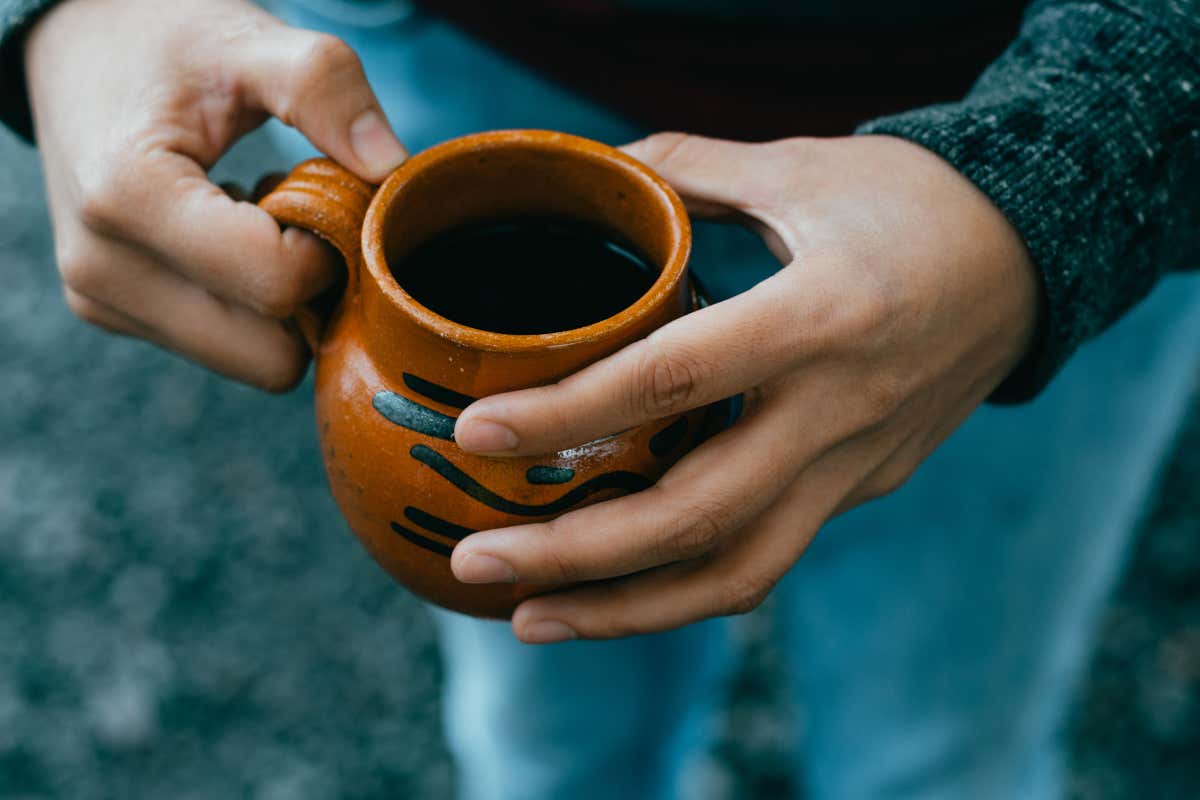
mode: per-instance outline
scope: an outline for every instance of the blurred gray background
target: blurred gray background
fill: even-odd
[[[452,767],[440,741],[437,648],[422,608],[373,564],[349,534],[327,492],[313,429],[310,385],[278,398],[238,386],[137,341],[110,337],[73,319],[61,299],[36,153],[0,131],[0,586],[0,798],[254,798],[264,800],[343,798],[449,798],[453,789]],[[1070,731],[1073,797],[1200,798],[1200,408],[1198,401],[1139,537],[1130,567],[1104,622],[1093,667]],[[701,776],[711,798],[795,797],[787,749],[792,724],[803,730],[803,713],[783,709],[768,607],[740,622],[747,654],[726,706],[724,734]],[[284,166],[261,137],[252,136],[218,166],[218,177],[251,185],[261,173]]]

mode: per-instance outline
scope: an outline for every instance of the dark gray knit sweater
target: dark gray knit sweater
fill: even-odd
[[[872,121],[858,131],[903,136],[940,154],[983,190],[1020,230],[1041,273],[1046,303],[1045,318],[1031,355],[996,396],[1013,402],[1035,396],[1079,345],[1105,328],[1145,295],[1165,272],[1200,267],[1200,0],[1039,0],[1029,7],[1016,42],[982,75],[965,100]],[[19,51],[23,32],[53,0],[0,0],[0,119],[26,137],[32,132]]]

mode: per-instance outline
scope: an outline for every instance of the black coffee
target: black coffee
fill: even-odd
[[[658,276],[650,261],[596,227],[579,222],[547,218],[530,218],[483,223],[451,230],[422,245],[392,269],[397,282],[418,302],[440,315],[466,326],[506,334],[543,334],[581,327],[603,320],[629,307],[648,290]]]

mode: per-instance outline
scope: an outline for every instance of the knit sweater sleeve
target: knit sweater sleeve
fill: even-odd
[[[1078,346],[1107,327],[1146,294],[1165,272],[1200,267],[1200,0],[1104,0],[1100,2],[1044,0],[1029,7],[1017,39],[981,77],[964,100],[871,121],[859,133],[892,135],[911,140],[941,155],[987,194],[1020,232],[1041,275],[1045,311],[1031,352],[992,399],[1001,402],[1022,402],[1041,390]]]
[[[37,19],[54,4],[57,0],[0,0],[0,120],[25,139],[32,140],[33,126],[25,85],[25,75],[21,45],[24,35]]]

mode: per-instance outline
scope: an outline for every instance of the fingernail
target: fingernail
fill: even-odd
[[[472,584],[497,583],[516,583],[516,575],[510,565],[500,559],[484,554],[468,554],[454,570],[455,576],[462,582]]]
[[[372,109],[362,113],[351,125],[350,130],[351,145],[356,155],[367,169],[376,177],[384,177],[402,163],[407,158],[407,152],[391,130],[383,116],[376,110]]]
[[[503,425],[487,420],[472,420],[463,424],[460,430],[455,430],[454,441],[463,449],[471,452],[484,453],[499,453],[514,450],[518,443],[518,438],[514,431]]]
[[[548,644],[577,639],[578,635],[573,629],[564,623],[552,620],[544,620],[528,624],[522,631],[522,640],[530,644]]]

